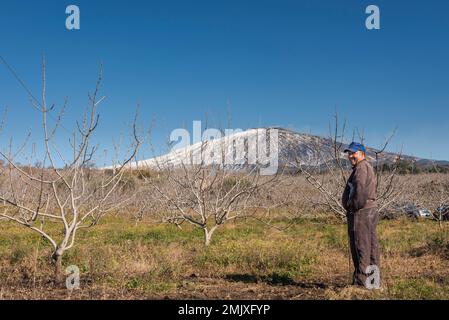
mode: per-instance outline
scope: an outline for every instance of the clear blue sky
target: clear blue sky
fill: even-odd
[[[162,146],[171,129],[181,127],[191,128],[193,120],[204,120],[206,113],[212,124],[223,127],[227,122],[227,113],[231,114],[233,128],[243,128],[277,125],[318,134],[326,134],[329,122],[336,108],[352,129],[356,127],[365,130],[368,145],[378,146],[384,136],[397,126],[398,132],[391,150],[396,151],[404,144],[404,152],[421,157],[449,160],[449,2],[445,0],[419,1],[388,0],[266,1],[262,0],[192,1],[101,1],[97,0],[53,1],[17,1],[2,1],[0,13],[0,54],[10,63],[36,96],[40,96],[40,59],[44,51],[47,59],[48,101],[61,104],[65,96],[69,96],[69,105],[64,122],[64,127],[71,128],[86,104],[88,91],[93,90],[100,60],[104,66],[103,95],[108,96],[101,107],[101,121],[96,138],[101,144],[101,149],[111,149],[112,136],[118,139],[132,118],[136,104],[141,103],[141,120],[148,126],[155,119],[154,139],[156,146]],[[26,93],[4,67],[0,64],[0,107],[9,106],[8,124],[0,139],[3,149],[11,135],[18,144],[24,135],[24,129],[31,128],[37,141],[40,126],[39,114],[30,106]],[[81,12],[81,31],[68,31],[65,27],[65,7],[70,4],[79,5]],[[379,5],[381,12],[381,30],[368,31],[365,27],[365,8],[370,4]],[[64,153],[69,151],[62,135],[58,140]]]

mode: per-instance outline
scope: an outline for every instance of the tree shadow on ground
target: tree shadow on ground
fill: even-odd
[[[266,283],[272,285],[288,285],[300,287],[306,289],[326,289],[330,286],[328,284],[321,282],[298,282],[294,280],[290,277],[286,275],[274,273],[269,275],[260,276],[249,274],[230,274],[225,276],[225,279],[232,282],[257,283]]]
[[[441,244],[443,245],[435,244],[428,244],[420,247],[409,249],[409,256],[418,258],[427,255],[435,255],[440,257],[444,259],[449,259],[449,244]]]

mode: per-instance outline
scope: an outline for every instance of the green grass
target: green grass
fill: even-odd
[[[434,281],[425,279],[398,279],[394,285],[392,289],[392,297],[396,299],[420,300],[424,299],[428,300],[447,299],[449,298],[449,284],[447,281],[444,283],[438,283]]]
[[[96,227],[79,232],[75,246],[63,256],[63,266],[78,265],[82,277],[110,289],[135,291],[136,295],[150,293],[166,293],[175,292],[177,287],[193,273],[203,277],[249,282],[261,282],[269,286],[279,286],[315,281],[326,283],[330,279],[347,277],[347,259],[348,245],[346,225],[315,220],[300,219],[292,226],[284,231],[269,228],[254,220],[241,221],[227,225],[217,230],[210,246],[205,248],[202,231],[189,225],[180,230],[173,225],[147,224],[143,222],[137,225],[132,218],[121,216],[109,216]],[[447,232],[440,231],[437,224],[431,221],[381,221],[378,230],[384,262],[388,258],[384,271],[388,278],[389,292],[378,297],[397,299],[449,299],[449,264],[447,260],[449,250]],[[18,283],[30,278],[37,265],[37,278],[47,279],[51,277],[52,268],[49,262],[50,248],[47,241],[32,231],[14,224],[2,222],[0,231],[0,279],[6,275]],[[55,234],[61,234],[58,225],[50,225],[49,230]],[[421,271],[423,276],[417,276],[417,271]]]

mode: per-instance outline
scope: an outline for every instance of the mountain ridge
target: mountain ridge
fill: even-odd
[[[140,167],[161,168],[169,166],[178,167],[184,165],[195,164],[195,159],[204,164],[215,157],[217,161],[209,163],[221,163],[231,169],[239,170],[251,167],[254,154],[269,162],[267,154],[271,155],[271,151],[277,154],[278,166],[293,167],[299,163],[303,166],[322,166],[335,158],[333,139],[311,134],[303,133],[277,126],[262,128],[252,128],[215,139],[198,142],[185,147],[173,150],[163,155],[131,163],[131,167]],[[449,161],[428,159],[391,152],[381,152],[377,158],[380,163],[394,163],[399,159],[412,162],[417,166],[433,166],[438,165],[449,166]],[[371,161],[375,161],[378,149],[366,146],[367,152],[367,158]],[[342,159],[347,159],[343,151],[347,147],[347,143],[342,143],[338,157]],[[273,143],[277,136],[278,144]],[[243,157],[237,153],[245,153]]]

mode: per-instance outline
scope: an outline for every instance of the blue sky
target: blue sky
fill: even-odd
[[[230,0],[226,1],[96,1],[3,1],[0,13],[0,53],[22,78],[35,96],[40,96],[41,57],[44,52],[47,60],[48,100],[60,105],[68,95],[69,105],[63,122],[64,128],[71,128],[86,106],[88,92],[93,90],[100,61],[104,67],[104,80],[101,93],[107,97],[100,107],[101,117],[95,141],[101,143],[101,149],[111,149],[113,136],[117,141],[121,133],[126,133],[136,105],[141,104],[141,120],[147,128],[155,119],[153,138],[156,148],[161,149],[170,130],[181,127],[191,130],[193,120],[208,120],[212,126],[225,127],[230,114],[233,129],[275,125],[316,134],[326,134],[335,109],[351,128],[364,129],[368,145],[376,147],[393,128],[399,128],[390,150],[397,151],[404,145],[404,152],[421,157],[449,160],[449,15],[449,2],[444,0],[418,1],[345,0],[299,1]],[[0,64],[0,107],[9,106],[8,124],[0,138],[4,149],[11,136],[18,145],[29,127],[32,131],[34,140],[39,143],[40,116],[30,105],[27,94],[4,66]],[[65,7],[71,4],[77,4],[81,11],[81,30],[70,31],[65,28]],[[381,29],[368,31],[365,27],[365,8],[370,4],[378,5],[381,11]],[[63,129],[57,143],[65,154],[69,149]]]

